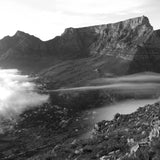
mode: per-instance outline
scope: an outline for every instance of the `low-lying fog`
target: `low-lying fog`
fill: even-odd
[[[118,113],[123,114],[127,114],[131,113],[135,111],[140,107],[142,107],[146,105],[147,104],[153,104],[157,102],[159,100],[157,99],[140,99],[142,100],[138,99],[140,100],[128,100],[117,103],[107,106],[105,106],[99,109],[93,110],[95,114],[94,117],[95,117],[94,120],[95,123],[103,120],[112,120],[115,114]]]
[[[143,72],[145,73],[141,73],[130,75],[120,77],[108,78],[100,78],[89,82],[87,86],[74,88],[65,88],[57,90],[55,91],[63,91],[67,92],[76,91],[82,92],[88,90],[100,90],[102,89],[107,90],[123,95],[129,95],[132,97],[129,101],[128,99],[124,101],[114,103],[114,104],[110,105],[106,105],[99,109],[95,109],[92,111],[96,114],[94,116],[96,122],[104,119],[108,120],[112,119],[115,114],[117,113],[121,113],[125,114],[130,113],[134,111],[138,108],[143,106],[147,104],[152,104],[158,101],[159,101],[160,91],[160,74],[156,73],[148,72]]]
[[[43,104],[43,103],[47,102],[48,98],[48,95],[43,95],[36,92],[36,84],[33,83],[33,78],[30,77],[26,75],[22,75],[15,69],[0,69],[0,116],[5,116],[3,117],[9,118],[18,114],[22,113],[22,112],[30,107],[32,107]]]
[[[95,114],[95,122],[97,122],[105,119],[107,120],[111,120],[114,116],[116,113],[127,114],[128,114],[135,111],[140,107],[142,107],[148,104],[152,104],[157,102],[159,101],[160,91],[160,74],[156,73],[146,72],[142,73],[140,73],[121,77],[113,78],[105,78],[94,80],[90,83],[90,84],[98,86],[101,85],[105,86],[110,89],[121,94],[127,94],[132,95],[137,98],[136,99],[132,99],[119,102],[116,102],[115,104],[103,106],[102,108],[94,110]]]
[[[60,92],[58,91],[66,92],[70,92],[75,91],[82,92],[88,90],[93,90],[102,89],[114,92],[119,94],[126,95],[132,95],[132,99],[118,102],[112,105],[106,105],[98,109],[94,109],[95,115],[96,116],[95,121],[106,119],[112,119],[117,112],[122,113],[129,113],[135,111],[138,107],[143,106],[146,104],[153,103],[157,102],[160,94],[160,74],[156,73],[147,72],[141,73],[127,76],[110,78],[102,78],[94,80],[89,82],[87,86],[80,87],[74,88],[67,88],[55,90],[50,90],[47,92]],[[47,95],[37,93],[36,90],[37,87],[35,83],[33,83],[33,78],[26,75],[22,75],[15,69],[0,69],[0,115],[7,117],[13,116],[21,113],[28,108],[43,104],[48,100],[49,96]]]
[[[95,90],[99,90],[104,89],[113,91],[117,93],[124,94],[130,94],[141,95],[141,97],[148,95],[149,95],[152,97],[156,97],[160,95],[160,74],[156,73],[148,72],[143,72],[145,73],[141,73],[130,75],[120,77],[108,78],[101,78],[90,81],[87,86],[71,88],[65,88],[54,90],[55,92],[58,91],[68,92],[71,91],[78,91]]]

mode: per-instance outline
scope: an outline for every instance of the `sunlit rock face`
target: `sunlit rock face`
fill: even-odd
[[[91,49],[91,53],[99,54],[108,54],[117,56],[121,56],[127,58],[131,58],[134,56],[137,45],[143,43],[148,37],[152,32],[153,30],[152,26],[151,26],[147,17],[142,16],[142,17],[135,18],[124,21],[119,22],[117,23],[98,26],[94,28],[96,32],[98,35],[98,40],[90,47]]]
[[[83,57],[81,56],[98,55],[109,55],[107,54],[113,55],[132,57],[134,54],[135,49],[137,44],[143,43],[149,36],[152,33],[153,29],[149,22],[148,18],[144,16],[140,17],[139,17],[116,23],[93,26],[81,28],[67,28],[63,34],[59,37],[58,37],[49,42],[49,44],[53,49],[57,51],[61,54],[65,56],[68,54],[68,55],[72,53],[73,55],[71,56],[78,56]],[[67,50],[64,49],[67,49],[68,53],[63,53]],[[62,47],[62,51],[61,52],[60,47]]]
[[[36,92],[36,86],[32,81],[33,79],[26,75],[22,75],[15,69],[11,69],[3,70],[5,69],[0,69],[0,116],[7,118],[13,117],[16,116],[21,113],[25,110],[30,108],[36,106],[40,105],[46,102],[47,102],[48,98],[49,98],[48,95],[42,95]]]

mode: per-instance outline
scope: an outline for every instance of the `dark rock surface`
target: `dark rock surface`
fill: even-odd
[[[109,157],[121,157],[128,156],[130,152],[130,147],[129,145],[135,138],[133,143],[141,142],[141,139],[147,137],[151,131],[152,127],[149,123],[153,120],[153,116],[158,116],[160,107],[158,103],[153,105],[149,105],[139,109],[134,113],[127,115],[116,114],[113,120],[109,121],[104,120],[95,124],[96,114],[93,110],[110,103],[111,104],[117,101],[134,98],[134,96],[129,95],[129,96],[116,93],[103,89],[96,89],[98,90],[74,91],[63,92],[65,91],[54,92],[50,94],[50,101],[43,105],[27,110],[15,119],[10,119],[6,120],[1,119],[0,124],[0,160],[46,160],[50,159],[61,160],[65,159],[67,160],[80,159],[84,160],[97,159]],[[41,92],[45,92],[45,88],[41,88]],[[130,142],[128,143],[127,138]]]
[[[129,69],[129,73],[133,73],[147,71],[152,71],[159,72],[159,68],[160,66],[159,64],[160,56],[159,52],[160,54],[160,30],[155,30],[157,31],[153,31],[152,33],[146,41],[145,44],[139,45],[137,49],[137,51],[133,59],[133,60],[130,65]]]
[[[76,139],[72,141],[68,141],[58,145],[46,152],[42,154],[37,155],[27,160],[41,159],[46,158],[63,160],[62,159],[70,160],[74,159],[85,160],[89,160],[93,159],[100,160],[116,160],[114,159],[123,160],[154,160],[160,158],[160,150],[159,145],[160,139],[159,135],[160,117],[159,112],[160,114],[160,107],[158,103],[152,105],[148,105],[139,108],[136,112],[126,115],[116,114],[112,121],[103,121],[96,124],[93,130],[88,139]]]
[[[28,111],[21,115],[21,119],[19,121],[7,134],[3,135],[1,133],[0,142],[1,140],[0,151],[1,151],[0,158],[3,160],[48,160],[48,159],[55,160],[71,160],[75,159],[84,160],[89,160],[93,159],[98,160],[112,160],[116,159],[123,160],[154,160],[160,158],[160,148],[159,150],[160,138],[159,132],[160,130],[160,106],[158,102],[152,105],[147,105],[130,114],[124,115],[117,113],[111,121],[104,120],[95,124],[91,131],[86,136],[86,131],[91,129],[85,121],[85,115],[80,112],[75,112],[74,108],[64,108],[63,106],[57,105],[46,104],[40,108],[36,108]],[[88,114],[92,114],[88,112]]]

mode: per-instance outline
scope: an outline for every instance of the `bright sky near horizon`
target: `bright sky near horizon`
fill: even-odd
[[[99,24],[104,24],[111,23],[135,17],[144,15],[148,17],[154,29],[160,28],[160,0],[0,0],[0,22],[1,20],[0,29],[0,39],[7,35],[13,35],[18,30],[20,30],[36,36],[43,40],[51,39],[57,35],[63,33],[64,29],[70,27],[78,27],[94,25]]]

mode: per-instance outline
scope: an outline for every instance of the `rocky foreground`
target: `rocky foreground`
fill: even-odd
[[[117,113],[114,117],[114,119],[110,121],[103,121],[95,124],[94,128],[90,134],[89,132],[89,138],[79,138],[66,141],[62,143],[58,144],[46,151],[46,149],[43,153],[33,156],[32,158],[28,158],[28,160],[55,160],[89,160],[93,159],[100,160],[156,160],[160,159],[160,139],[159,135],[160,125],[160,104],[157,103],[152,105],[148,105],[141,107],[133,113],[126,115],[122,115]]]
[[[127,115],[122,115],[118,113],[114,116],[113,120],[109,121],[104,120],[96,124],[96,117],[95,110],[103,106],[129,99],[141,99],[143,94],[128,94],[121,94],[118,92],[110,91],[103,88],[103,89],[80,91],[75,90],[73,91],[58,91],[50,93],[50,99],[48,103],[25,111],[17,117],[6,119],[6,117],[0,119],[0,160],[77,160],[88,160],[92,159],[99,160],[107,160],[117,159],[121,160],[128,159],[141,159],[147,160],[154,159],[159,156],[159,149],[160,141],[159,143],[160,107],[159,103],[142,107],[135,112]],[[156,87],[156,92],[151,92],[143,97],[144,98],[158,98],[158,92]],[[46,92],[47,86],[42,85],[39,92]],[[149,91],[151,90],[145,90],[145,92]]]
[[[109,121],[104,120],[94,125],[94,109],[106,103],[110,104],[120,99],[127,98],[113,93],[109,93],[106,91],[79,92],[81,93],[74,92],[70,93],[65,93],[53,94],[49,103],[43,105],[26,111],[20,115],[16,121],[13,119],[2,121],[1,118],[0,129],[0,159],[3,160],[89,160],[93,159],[98,160],[131,160],[160,160],[160,140],[159,136],[160,124],[160,104],[158,103],[141,107],[133,113],[126,115],[122,115],[118,113],[114,116],[113,120]]]

